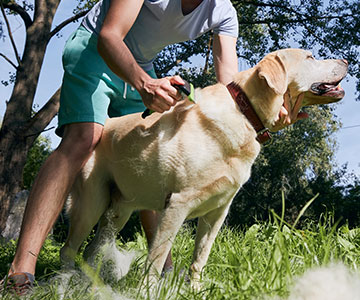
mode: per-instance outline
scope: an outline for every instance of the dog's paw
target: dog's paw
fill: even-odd
[[[196,279],[192,279],[191,278],[190,285],[192,289],[193,290],[197,292],[199,292],[201,290],[202,286],[200,280]]]
[[[60,251],[60,260],[63,268],[66,269],[73,269],[75,266],[75,257],[77,253],[68,247],[63,247]]]

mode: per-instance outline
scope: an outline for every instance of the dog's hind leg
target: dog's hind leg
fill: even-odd
[[[133,208],[128,206],[126,202],[121,201],[122,197],[120,191],[116,188],[111,189],[111,205],[103,215],[100,220],[94,239],[87,246],[85,250],[83,255],[85,260],[87,260],[90,264],[93,263],[95,258],[101,247],[107,244],[114,242],[117,234],[124,226],[130,217],[133,211]]]
[[[109,185],[98,180],[94,181],[82,182],[80,177],[75,184],[71,193],[72,203],[70,211],[70,225],[67,239],[60,253],[61,260],[65,265],[70,267],[74,265],[74,259],[82,243],[87,237],[100,218],[106,210],[110,201]]]

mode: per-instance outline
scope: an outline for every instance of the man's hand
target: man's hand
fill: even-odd
[[[273,126],[272,131],[277,131],[282,129],[300,120],[308,118],[308,114],[304,112],[300,112],[300,110],[302,106],[302,101],[304,96],[305,95],[301,94],[298,96],[293,108],[291,108],[290,101],[290,96],[287,92],[284,96],[284,101],[283,105],[280,110],[278,118],[275,123],[274,128]]]
[[[186,83],[178,76],[174,76],[172,77],[167,77],[159,79],[155,79],[151,78],[145,82],[144,86],[139,92],[141,96],[146,107],[153,111],[161,113],[168,111],[171,107],[176,105],[177,101],[181,101],[182,97],[181,93],[172,85],[177,84],[182,85]]]

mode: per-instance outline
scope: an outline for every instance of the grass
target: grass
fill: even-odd
[[[37,273],[39,285],[28,299],[180,299],[259,299],[270,298],[285,299],[296,277],[304,273],[308,269],[340,261],[357,272],[360,265],[360,229],[350,229],[346,226],[337,228],[331,217],[322,217],[318,223],[303,224],[303,230],[296,229],[281,221],[281,217],[274,214],[272,220],[265,223],[259,223],[243,230],[224,227],[219,234],[213,247],[207,264],[202,275],[202,290],[195,293],[178,273],[179,269],[187,269],[191,261],[194,244],[194,228],[185,225],[178,235],[173,248],[175,273],[160,281],[155,291],[150,292],[144,285],[144,265],[147,251],[145,237],[137,233],[135,241],[124,243],[118,242],[118,248],[138,252],[127,276],[118,281],[111,274],[111,267],[101,262],[95,270],[78,260],[79,271],[75,272],[60,271],[59,256],[60,244],[48,239],[40,256]],[[2,276],[7,271],[6,263],[11,260],[14,250],[14,243],[1,246],[0,252],[1,270]],[[3,295],[3,299],[13,299],[8,295]]]

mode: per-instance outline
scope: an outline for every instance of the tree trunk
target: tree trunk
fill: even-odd
[[[22,173],[26,160],[28,151],[36,138],[47,125],[55,115],[57,109],[59,92],[56,92],[46,105],[34,116],[32,110],[33,101],[37,86],[43,60],[48,42],[51,37],[51,26],[59,1],[51,0],[35,0],[34,20],[32,24],[28,24],[26,32],[26,41],[23,56],[21,60],[21,64],[17,67],[16,80],[14,88],[6,109],[0,133],[0,231],[3,231],[9,212],[11,205],[11,200],[14,195],[21,190],[22,184]]]
[[[26,143],[25,139],[19,136],[14,132],[9,132],[6,136],[2,136],[0,140],[0,173],[2,174],[0,178],[0,232],[4,230],[5,225],[11,205],[12,198],[21,190],[22,184],[22,172],[26,161],[27,153],[29,147]]]
[[[4,122],[0,132],[0,200],[0,233],[4,230],[8,214],[11,208],[11,202],[14,196],[22,189],[23,181],[23,171],[26,161],[28,152],[34,141],[54,117],[58,111],[60,94],[60,90],[59,88],[43,108],[32,118],[27,123],[24,127],[18,125],[22,122],[13,122],[13,126],[10,127]]]

